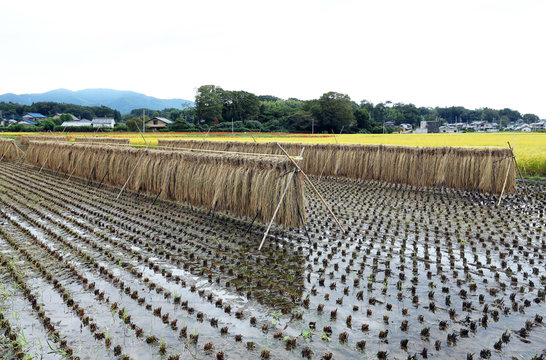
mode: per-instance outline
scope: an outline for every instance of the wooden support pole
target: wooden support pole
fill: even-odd
[[[88,186],[91,180],[91,178],[95,170],[95,167],[93,167],[88,178],[86,186]]]
[[[261,212],[261,208],[256,214],[253,219],[251,223],[246,230],[243,237],[247,237],[246,236],[250,230],[256,219],[259,215]]]
[[[334,214],[322,196],[318,191],[307,175],[282,147],[278,142],[277,144],[279,147],[288,158],[294,165],[303,175],[305,179],[309,184],[314,192],[315,192],[327,209],[336,222],[338,226],[344,234],[346,232],[345,231],[335,215]]]
[[[298,171],[299,167],[294,161],[294,164],[296,164],[296,167],[292,173],[283,192],[276,208],[267,228],[265,233],[259,246],[258,251],[261,251],[262,248],[266,238],[270,230],[276,216],[280,208],[282,202],[287,191],[293,180],[293,178]],[[302,156],[305,149],[306,148],[302,148],[300,155],[300,157]]]
[[[74,168],[70,174],[67,180],[67,182],[70,180],[75,171],[77,167],[75,165]]]
[[[212,209],[212,213],[210,218],[208,226],[210,227],[214,218],[215,211],[217,204],[218,201],[216,200]]]
[[[138,122],[136,122],[137,128],[138,129],[141,136],[142,137],[145,144],[148,145],[148,143],[145,138],[142,131],[140,129],[138,125]],[[151,140],[150,141],[151,143]]]
[[[146,151],[144,151],[139,158],[136,163],[129,176],[119,193],[116,198],[117,201],[125,189],[134,172],[138,166],[143,157],[146,153]],[[151,143],[151,141],[150,141],[147,146],[146,149],[147,151]]]
[[[312,245],[312,241],[309,234],[304,220],[299,208],[299,205],[297,205],[297,211],[302,224],[306,235],[308,239],[310,245],[311,243]]]
[[[105,178],[109,173],[109,170],[107,170],[107,171],[103,177],[102,178],[97,188],[98,189],[100,189]]]
[[[512,164],[512,162],[510,162],[508,166],[508,167],[505,178],[502,189],[497,205],[498,206],[500,205],[505,188],[507,181],[510,170],[510,168]]]
[[[521,179],[524,185],[524,189],[527,196],[528,194],[528,192],[524,177],[523,176],[520,168],[515,157],[515,155],[513,151],[513,149],[509,141],[507,142],[511,152],[513,161],[515,165]]]
[[[154,206],[158,198],[162,192],[162,189],[160,189],[160,191],[156,196],[154,199],[154,200],[151,206]]]

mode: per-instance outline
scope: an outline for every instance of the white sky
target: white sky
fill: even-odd
[[[13,0],[2,2],[0,13],[0,92],[27,93],[63,88],[74,90],[97,87],[136,91],[156,97],[194,99],[196,88],[204,84],[216,84],[226,89],[304,99],[316,98],[328,91],[347,93],[355,100],[410,102],[418,106],[451,106],[509,108],[546,117],[546,28],[544,24],[546,0],[377,0],[371,1],[331,0],[235,0],[175,1],[157,0],[109,1]]]

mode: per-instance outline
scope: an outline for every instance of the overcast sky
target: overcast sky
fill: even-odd
[[[241,90],[287,98],[313,99],[330,90],[346,93],[355,101],[366,99],[375,103],[382,101],[413,103],[418,106],[451,106],[509,108],[546,117],[546,28],[544,24],[546,0],[411,0],[355,0],[286,0],[132,1],[17,0],[2,2],[0,22],[0,93],[19,93],[42,92],[58,88],[75,90],[100,87],[135,91],[156,97],[194,99],[196,88],[204,84],[214,84],[230,90]]]

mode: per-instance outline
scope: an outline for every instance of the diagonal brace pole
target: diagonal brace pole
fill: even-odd
[[[527,184],[526,186],[525,180],[523,176],[520,168],[515,157],[515,155],[513,151],[513,149],[509,141],[508,142],[508,146],[510,149],[512,156],[512,158],[521,179],[524,185],[524,187],[526,195],[528,195]]]
[[[291,175],[283,192],[276,208],[264,235],[260,244],[258,251],[261,251],[262,248],[266,238],[270,230],[274,220],[280,208],[282,202],[290,185],[291,185],[293,178],[298,171],[299,167],[299,166],[295,168]],[[302,156],[305,149],[306,148],[302,148],[300,155],[301,156]]]
[[[344,229],[334,214],[331,209],[322,196],[318,191],[307,175],[286,151],[277,141],[277,144],[279,147],[288,158],[293,164],[303,175],[305,179],[309,184],[314,192],[315,192],[327,209],[343,233],[345,233]]]

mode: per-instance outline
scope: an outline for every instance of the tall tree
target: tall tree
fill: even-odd
[[[351,100],[349,96],[345,94],[334,92],[329,92],[322,95],[318,102],[317,106],[313,108],[313,115],[318,119],[318,129],[324,131],[333,131],[338,132],[343,128],[348,128],[353,125],[355,118],[351,104]]]
[[[523,119],[525,123],[532,123],[537,122],[539,121],[539,117],[537,115],[530,113],[528,113],[523,115]]]
[[[358,107],[360,108],[355,109],[353,113],[354,116],[357,124],[358,129],[363,130],[367,132],[371,132],[374,125],[374,121],[371,121],[370,116],[366,108],[362,108]]]
[[[223,103],[222,98],[224,90],[221,88],[214,85],[204,85],[200,87],[199,86],[195,100],[196,106],[196,110],[198,119],[203,120],[208,123],[211,123],[222,120],[222,113]]]

